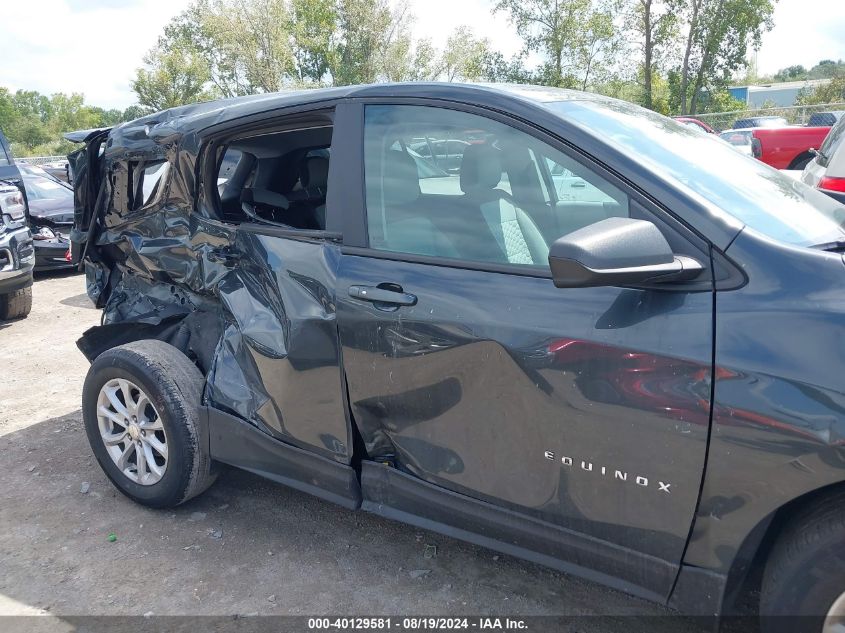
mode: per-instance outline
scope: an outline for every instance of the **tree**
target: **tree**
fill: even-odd
[[[180,47],[165,49],[157,46],[144,57],[146,68],[137,69],[136,76],[131,85],[140,105],[155,110],[160,110],[213,98],[212,94],[205,88],[210,78],[207,66],[194,49]]]
[[[411,50],[408,28],[412,18],[406,1],[399,1],[392,10],[388,0],[339,0],[338,17],[337,51],[331,73],[334,85],[344,85],[375,82],[385,76],[394,78],[408,71],[407,64],[403,64],[397,69],[394,63],[397,59],[408,60],[407,53]]]
[[[677,0],[676,10],[685,23],[685,45],[683,59],[678,75],[676,99],[682,114],[694,114],[703,88],[716,89],[724,86],[736,70],[745,65],[749,45],[758,49],[763,32],[772,29],[773,0]]]
[[[445,80],[450,82],[463,80],[476,81],[483,77],[484,71],[484,61],[490,51],[490,41],[486,38],[477,38],[468,26],[458,26],[447,40],[440,59],[438,74]]]
[[[524,59],[524,54],[517,55],[508,60],[498,51],[489,50],[481,61],[482,71],[481,78],[486,81],[508,83],[522,83],[529,84],[538,82],[536,75],[525,68]]]
[[[291,5],[289,30],[291,39],[294,74],[300,83],[314,82],[319,83],[324,80],[334,61],[333,37],[337,27],[338,16],[334,0],[292,0]]]
[[[506,11],[524,43],[524,54],[539,53],[545,58],[537,78],[550,85],[586,89],[589,85],[599,66],[610,69],[617,61],[615,57],[619,50],[616,30],[612,21],[616,3],[588,0],[497,0],[493,11]]]
[[[641,74],[643,91],[640,102],[645,108],[654,109],[654,80],[655,74],[667,54],[667,48],[673,44],[677,33],[677,20],[671,3],[665,0],[633,0],[626,21],[627,28],[638,37],[642,61]]]
[[[136,117],[130,111],[106,110],[85,104],[83,95],[58,93],[48,97],[37,92],[20,90],[14,93],[0,86],[0,127],[12,144],[14,153],[19,156],[48,155],[65,154],[72,150],[73,144],[63,139],[61,134],[74,130],[110,126]]]
[[[793,65],[778,71],[774,76],[774,80],[777,82],[782,82],[793,81],[803,79],[807,76],[807,71],[803,65]]]
[[[796,105],[812,105],[845,102],[845,71],[837,76],[832,77],[828,83],[810,89],[806,89],[801,92],[796,100]]]

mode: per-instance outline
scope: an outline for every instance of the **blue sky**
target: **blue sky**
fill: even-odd
[[[123,108],[134,102],[129,80],[166,23],[188,5],[190,0],[3,0],[4,35],[0,40],[0,59],[4,60],[0,74],[0,86],[34,89],[47,94],[55,92],[83,92],[89,104]],[[797,62],[809,67],[822,58],[845,59],[845,14],[841,0],[779,0],[775,14],[775,29],[765,36],[757,60],[760,72],[772,72]],[[441,45],[452,30],[462,24],[470,25],[507,55],[517,52],[521,44],[503,15],[491,15],[492,0],[410,0],[416,19],[415,36],[432,38],[436,45]],[[99,33],[97,39],[90,36],[95,30]]]

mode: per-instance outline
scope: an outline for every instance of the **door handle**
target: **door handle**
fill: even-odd
[[[396,290],[373,286],[354,285],[349,287],[349,296],[360,300],[397,306],[412,306],[417,304],[417,298],[415,295],[403,292],[400,287],[393,284],[389,284],[393,287],[399,289]]]

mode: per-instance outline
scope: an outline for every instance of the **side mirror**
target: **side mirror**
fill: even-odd
[[[658,228],[652,222],[628,218],[609,218],[575,231],[558,239],[551,247],[549,254],[549,262],[555,286],[564,288],[608,286],[637,286],[668,282],[692,280],[702,272],[703,266],[692,258],[674,255],[669,244]]]

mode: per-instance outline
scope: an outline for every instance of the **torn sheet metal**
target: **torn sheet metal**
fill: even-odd
[[[190,356],[207,377],[205,404],[232,413],[274,436],[347,464],[351,460],[352,442],[344,406],[334,294],[339,251],[336,245],[320,240],[291,240],[248,232],[195,212],[198,140],[196,129],[226,118],[219,103],[178,108],[123,125],[108,132],[100,130],[70,136],[87,145],[70,156],[75,178],[75,219],[72,237],[86,272],[88,295],[103,312],[102,324],[87,331],[77,344],[90,360],[109,347],[140,339],[155,338],[169,342]],[[141,173],[154,168],[158,181],[151,193],[142,187]]]

